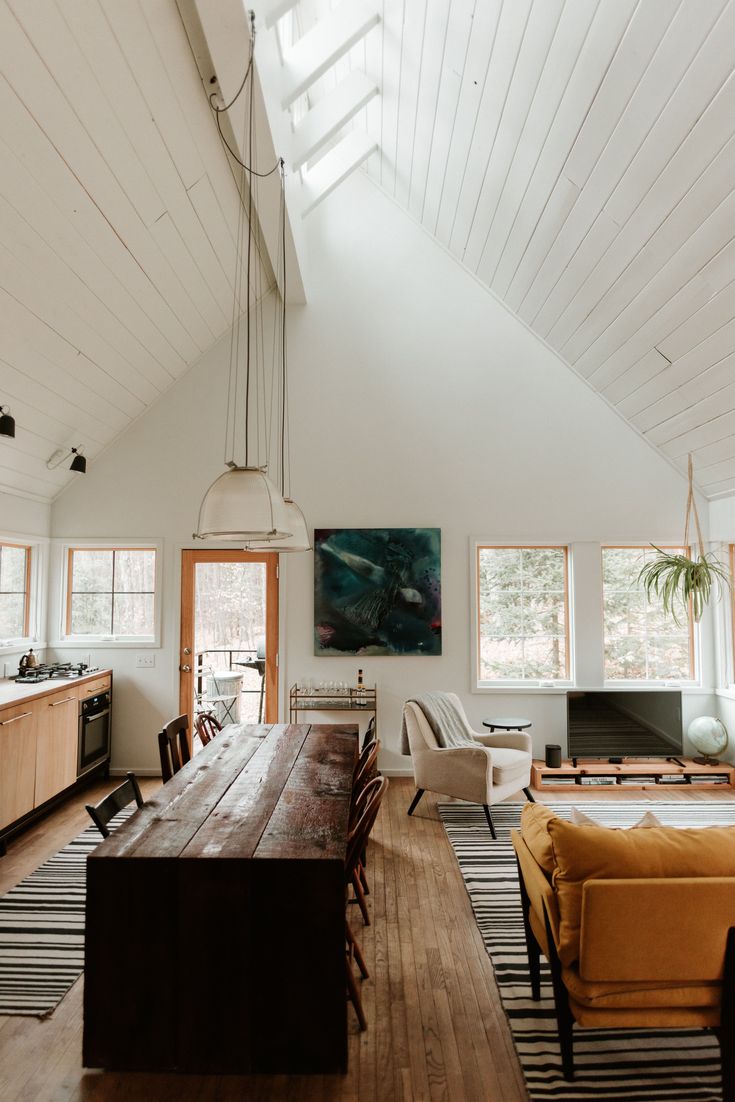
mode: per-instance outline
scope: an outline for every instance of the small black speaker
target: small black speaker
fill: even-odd
[[[554,768],[560,768],[562,763],[562,754],[560,745],[550,744],[545,747],[545,762],[547,767]]]

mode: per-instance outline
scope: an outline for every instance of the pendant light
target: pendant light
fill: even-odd
[[[258,337],[261,326],[262,305],[257,295],[252,309],[250,304],[253,239],[253,191],[258,174],[253,166],[254,126],[254,18],[251,12],[251,35],[249,61],[244,79],[234,99],[226,106],[218,107],[209,99],[216,116],[220,135],[231,154],[235,155],[225,140],[219,121],[219,113],[229,110],[247,86],[249,98],[248,107],[244,113],[247,124],[248,165],[236,158],[241,170],[236,258],[230,351],[225,452],[226,471],[211,484],[201,504],[195,538],[234,541],[258,540],[265,542],[289,537],[293,532],[288,525],[288,512],[281,493],[267,475],[267,466],[250,460],[254,450],[251,443],[251,387],[257,387],[258,353]],[[248,307],[245,319],[244,446],[244,465],[235,461],[240,365],[240,300],[243,280],[242,265],[244,226],[242,192],[247,184],[247,249],[245,299]],[[256,442],[260,446],[260,410],[256,393],[255,418],[258,429]],[[255,356],[250,355],[255,344]]]
[[[285,171],[281,161],[281,192],[280,215],[281,244],[280,257],[282,294],[280,301],[280,314],[276,318],[277,328],[274,334],[274,350],[278,347],[280,361],[279,382],[279,423],[277,435],[280,447],[279,461],[280,489],[287,510],[287,523],[291,536],[266,542],[257,540],[249,541],[244,549],[253,551],[298,552],[312,550],[305,517],[301,509],[290,495],[290,434],[288,396],[286,318],[286,230]]]
[[[8,407],[0,405],[0,436],[11,438],[15,438],[15,420],[12,416]]]

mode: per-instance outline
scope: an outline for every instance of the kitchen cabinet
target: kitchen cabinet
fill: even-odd
[[[0,709],[0,829],[31,811],[35,805],[36,737],[35,715],[31,704],[24,703],[13,707]]]
[[[35,702],[33,707],[36,719],[35,807],[76,782],[77,776],[79,694],[76,685]]]

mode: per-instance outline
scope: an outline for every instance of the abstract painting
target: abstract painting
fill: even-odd
[[[384,529],[316,529],[314,535],[315,561],[315,655],[396,655],[441,655],[441,530],[437,528],[388,528]]]

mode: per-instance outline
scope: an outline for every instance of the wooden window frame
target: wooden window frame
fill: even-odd
[[[64,620],[64,642],[90,642],[100,640],[113,644],[141,644],[157,642],[159,632],[158,623],[160,560],[161,547],[155,544],[142,543],[138,544],[88,544],[69,545],[66,549],[66,596]],[[73,560],[75,552],[91,552],[93,551],[110,553],[113,557],[112,590],[88,591],[84,592],[109,594],[112,598],[111,615],[111,628],[114,629],[115,566],[115,556],[118,551],[149,551],[154,553],[154,587],[152,591],[135,591],[145,595],[152,594],[154,606],[152,632],[143,636],[115,634],[113,630],[108,634],[95,633],[91,634],[72,633],[71,624],[71,610],[73,593]]]
[[[685,681],[695,683],[697,678],[697,665],[696,644],[693,619],[690,608],[687,615],[689,660],[689,677],[684,679],[674,677],[660,678],[641,678],[637,679],[613,678],[607,676],[605,657],[605,593],[604,570],[604,550],[638,550],[643,551],[650,550],[652,546],[650,542],[643,544],[636,543],[626,544],[609,544],[605,543],[600,545],[601,585],[602,625],[602,663],[603,685],[659,685],[669,681]],[[683,551],[687,549],[680,544],[656,544],[663,551]]]
[[[23,632],[21,636],[13,637],[13,639],[28,639],[30,635],[30,624],[32,577],[32,565],[33,545],[18,542],[10,540],[0,539],[0,554],[4,546],[25,551],[25,580],[23,626]]]
[[[493,687],[533,686],[553,682],[554,686],[566,686],[572,683],[571,678],[572,662],[571,653],[570,596],[570,547],[566,544],[525,543],[520,544],[492,543],[477,541],[475,545],[474,559],[475,581],[475,646],[476,650],[475,673],[475,687],[479,689]],[[480,553],[484,550],[556,550],[564,552],[564,608],[565,676],[557,678],[507,678],[484,679],[480,678],[481,660],[481,638],[480,561]]]

